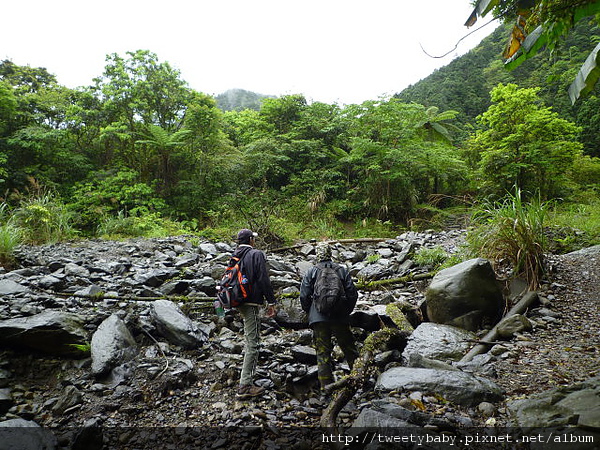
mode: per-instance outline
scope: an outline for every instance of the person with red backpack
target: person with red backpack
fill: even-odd
[[[333,349],[332,335],[335,337],[351,369],[359,354],[350,327],[350,315],[356,305],[358,293],[350,274],[345,267],[333,262],[331,249],[327,243],[319,243],[316,247],[317,264],[308,270],[303,278],[300,289],[300,301],[303,310],[308,313],[308,321],[313,330],[313,341],[317,355],[318,377],[322,393],[327,385],[334,382],[333,365],[331,354]]]
[[[274,317],[276,313],[275,305],[276,299],[271,285],[267,267],[265,254],[261,251],[254,248],[257,234],[248,229],[241,229],[237,236],[238,245],[231,258],[238,258],[241,269],[242,282],[244,286],[245,296],[239,300],[240,304],[236,306],[242,317],[244,325],[245,350],[238,391],[236,396],[241,399],[245,399],[262,395],[264,388],[252,384],[258,360],[260,339],[260,309],[266,301],[268,305],[266,317]]]

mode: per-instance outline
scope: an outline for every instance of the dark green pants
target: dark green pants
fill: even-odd
[[[351,369],[358,355],[359,355],[349,324],[324,322],[319,322],[312,325],[313,329],[313,336],[314,344],[317,356],[318,370],[318,377],[321,388],[334,382],[332,357],[333,345],[332,336],[335,336],[336,340],[342,351]]]

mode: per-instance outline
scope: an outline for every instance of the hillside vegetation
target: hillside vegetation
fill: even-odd
[[[533,198],[547,208],[556,245],[566,248],[598,242],[600,119],[598,97],[592,94],[571,107],[566,93],[567,75],[572,75],[598,33],[598,28],[582,22],[552,59],[542,53],[511,73],[504,70],[498,57],[506,30],[502,26],[472,51],[397,95],[345,106],[308,101],[300,94],[274,98],[237,90],[215,97],[191,89],[177,70],[148,50],[108,55],[106,67],[90,86],[71,90],[59,84],[48,69],[19,66],[6,59],[0,63],[0,190],[3,202],[0,211],[0,256],[7,261],[12,247],[20,242],[38,243],[87,236],[154,236],[197,233],[209,237],[229,237],[240,226],[252,227],[272,246],[298,239],[377,235],[386,237],[406,227],[433,227],[459,223],[472,207],[480,208],[488,202],[503,204],[506,195],[517,196],[527,206]]]

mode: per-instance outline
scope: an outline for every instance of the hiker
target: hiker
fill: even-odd
[[[264,388],[253,384],[253,380],[259,355],[260,331],[260,309],[266,300],[268,307],[266,313],[267,317],[274,317],[276,313],[275,305],[276,301],[269,277],[265,254],[261,251],[254,248],[256,238],[258,234],[248,229],[243,229],[238,232],[237,238],[238,246],[232,256],[239,257],[243,264],[243,274],[247,277],[250,288],[247,299],[237,308],[243,318],[245,343],[244,356],[238,391],[236,396],[241,399],[259,396],[264,392]]]
[[[325,387],[335,381],[333,375],[333,364],[331,355],[333,348],[332,335],[335,337],[351,369],[358,355],[358,351],[349,324],[349,317],[356,304],[358,293],[350,275],[345,267],[333,262],[330,246],[326,243],[319,243],[316,247],[316,254],[317,264],[308,270],[303,278],[300,289],[300,298],[302,309],[308,313],[308,321],[313,330],[313,341],[317,355],[318,371],[318,377],[322,393],[325,397]],[[318,293],[322,291],[321,285],[326,283],[322,281],[325,267],[330,267],[337,277],[330,281],[330,285],[339,282],[336,304],[328,308],[318,308]],[[329,309],[329,312],[319,312],[318,309],[325,310]],[[327,272],[333,273],[329,268]]]

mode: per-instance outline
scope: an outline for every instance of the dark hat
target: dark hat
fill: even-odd
[[[318,261],[324,261],[331,260],[332,258],[332,250],[330,246],[325,242],[321,242],[316,245],[316,257]]]
[[[259,235],[257,233],[252,231],[249,229],[241,229],[238,233],[237,238],[238,242],[243,243],[251,242],[250,241],[250,239],[253,238],[257,237]]]

